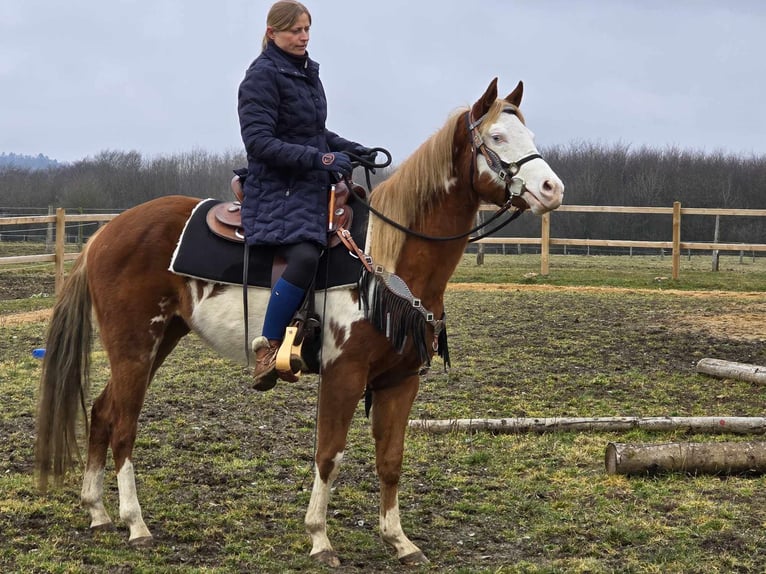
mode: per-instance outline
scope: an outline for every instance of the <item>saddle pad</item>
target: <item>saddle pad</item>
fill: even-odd
[[[244,262],[244,245],[223,239],[211,232],[206,223],[206,217],[209,210],[222,201],[214,199],[205,199],[196,205],[181,234],[168,270],[176,274],[218,283],[242,285]],[[363,265],[342,245],[325,250],[320,260],[315,288],[319,290],[333,287],[357,285]],[[271,288],[271,271],[274,251],[272,247],[251,246],[248,268],[248,286]],[[355,242],[364,250],[367,230],[368,212],[357,202],[352,202],[351,207],[355,212],[352,233]]]

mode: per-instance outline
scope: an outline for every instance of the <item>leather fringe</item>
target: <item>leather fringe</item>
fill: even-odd
[[[437,354],[444,360],[445,370],[450,365],[444,313],[439,320],[433,320],[433,314],[424,309],[419,300],[414,297],[404,282],[397,276],[379,269],[373,272],[363,270],[359,281],[360,307],[364,310],[366,318],[389,340],[398,353],[402,353],[411,340],[415,348],[421,363],[430,368],[431,353],[429,348],[434,339],[428,333],[428,325],[433,326],[438,344]]]

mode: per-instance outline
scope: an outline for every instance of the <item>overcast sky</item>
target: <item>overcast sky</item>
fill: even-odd
[[[584,142],[685,149],[757,156],[766,154],[766,4],[759,0],[523,0],[308,0],[313,17],[309,54],[319,62],[329,104],[328,127],[349,139],[390,149],[397,164],[440,127],[455,108],[474,102],[496,75],[503,96],[524,80],[525,96],[522,108],[540,147]],[[0,0],[0,153],[43,154],[63,162],[94,156],[103,150],[138,151],[148,157],[200,149],[219,154],[242,149],[236,110],[237,88],[249,63],[258,55],[270,1],[233,0]]]

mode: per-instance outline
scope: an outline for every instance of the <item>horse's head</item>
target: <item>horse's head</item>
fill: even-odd
[[[563,183],[539,153],[534,142],[534,135],[527,127],[519,108],[523,92],[523,83],[519,82],[515,89],[504,99],[497,99],[497,77],[489,85],[485,93],[471,108],[468,115],[468,127],[476,169],[476,176],[473,182],[474,188],[483,200],[500,205],[510,200],[514,206],[524,209],[529,208],[536,216],[555,209],[562,203],[564,189]]]

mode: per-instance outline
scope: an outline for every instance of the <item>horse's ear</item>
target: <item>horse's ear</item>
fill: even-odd
[[[472,107],[471,116],[474,121],[485,115],[497,98],[497,85],[498,79],[496,76],[490,83],[487,89],[483,95]]]
[[[522,99],[523,91],[523,82],[519,81],[516,87],[505,99],[505,101],[519,108]]]

